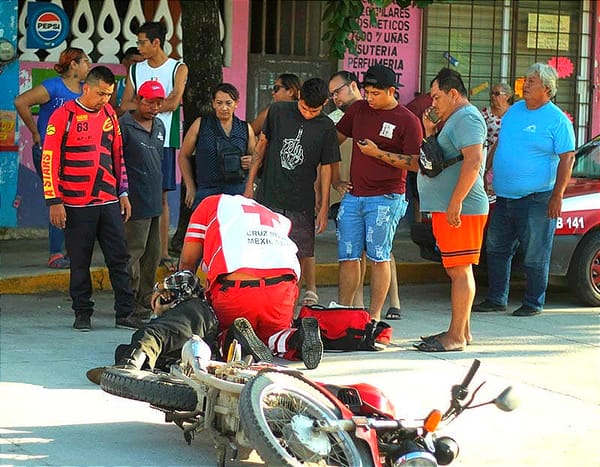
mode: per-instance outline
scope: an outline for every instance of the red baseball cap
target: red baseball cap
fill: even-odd
[[[165,97],[165,92],[163,87],[159,81],[154,80],[150,80],[143,83],[139,88],[137,94],[141,97],[147,99],[161,98],[164,99]]]

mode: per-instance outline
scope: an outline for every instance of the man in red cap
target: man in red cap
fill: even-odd
[[[133,111],[125,113],[119,120],[122,133],[125,164],[130,182],[129,197],[132,207],[131,219],[124,225],[130,258],[127,266],[130,277],[130,285],[134,295],[134,306],[130,324],[132,328],[138,326],[140,320],[148,319],[151,314],[150,300],[156,273],[160,260],[159,218],[162,213],[162,181],[163,177],[161,167],[165,134],[164,124],[157,116],[165,98],[165,91],[160,81],[150,80],[139,86],[135,99],[136,107]]]

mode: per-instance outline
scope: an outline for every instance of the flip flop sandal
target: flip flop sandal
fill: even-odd
[[[48,261],[48,267],[52,269],[70,269],[70,259],[62,254],[58,253],[51,256]]]
[[[303,296],[301,303],[303,305],[317,305],[319,302],[319,298],[316,292],[309,290],[307,290]]]
[[[438,338],[446,334],[446,331],[435,334],[426,336],[420,336],[420,339],[425,342],[428,342]]]
[[[402,319],[401,312],[400,308],[394,307],[390,307],[387,311],[386,316],[385,314],[385,319],[390,320],[398,320]]]
[[[425,342],[429,342],[434,339],[436,339],[446,334],[446,332],[441,332],[436,334],[427,336],[420,336],[420,339]],[[471,345],[472,343],[472,341],[468,341],[467,340],[466,345]]]
[[[458,347],[451,349],[446,349],[439,340],[438,338],[435,338],[430,341],[418,343],[413,345],[418,351],[431,353],[446,352],[463,351],[465,347]]]

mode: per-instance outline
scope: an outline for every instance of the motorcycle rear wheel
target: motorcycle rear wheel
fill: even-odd
[[[101,380],[101,388],[106,392],[124,398],[147,402],[157,407],[169,410],[192,411],[196,408],[197,402],[196,391],[181,380],[173,377],[166,373],[154,373],[148,371],[109,367],[103,372]]]
[[[266,464],[276,466],[323,466],[334,465],[344,467],[373,467],[372,455],[364,444],[347,432],[327,433],[312,433],[310,427],[314,419],[337,419],[340,415],[336,407],[324,396],[315,389],[299,379],[287,374],[272,372],[268,372],[256,376],[245,385],[240,396],[240,419],[246,435]]]

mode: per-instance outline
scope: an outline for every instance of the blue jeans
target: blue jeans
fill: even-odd
[[[541,311],[544,305],[553,239],[557,220],[548,218],[548,205],[552,191],[535,193],[520,199],[510,199],[498,197],[491,213],[486,242],[489,288],[487,300],[498,305],[506,305],[508,300],[511,261],[519,245],[524,255],[523,265],[527,278],[526,289],[522,305]]]
[[[408,203],[405,199],[405,195],[394,193],[378,196],[356,197],[346,192],[341,202],[337,218],[338,261],[359,260],[365,250],[368,259],[375,262],[389,261],[396,228],[401,218],[405,215]]]

